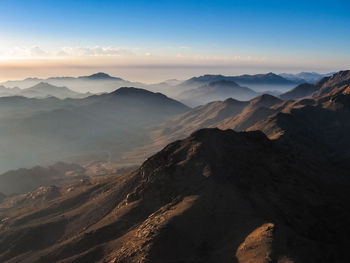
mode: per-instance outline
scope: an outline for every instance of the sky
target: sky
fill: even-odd
[[[200,0],[94,0],[0,0],[0,80],[19,79],[31,77],[70,76],[85,75],[103,71],[112,75],[135,81],[154,82],[174,78],[181,79],[207,73],[233,75],[246,73],[287,72],[314,71],[323,73],[350,68],[350,0],[317,1],[255,0]]]

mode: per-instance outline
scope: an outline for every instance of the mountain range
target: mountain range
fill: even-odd
[[[318,81],[324,77],[328,77],[332,75],[337,72],[328,73],[324,74],[320,74],[315,72],[301,72],[297,74],[292,74],[284,73],[278,74],[282,77],[291,81],[295,82],[299,82],[300,84],[305,83],[310,83],[312,84]]]
[[[117,77],[113,77],[105,73],[100,72],[88,76],[72,77],[53,77],[45,79],[35,78],[28,78],[23,80],[15,81],[11,81],[3,82],[2,85],[8,88],[13,88],[17,87],[22,89],[26,89],[34,86],[42,82],[50,84],[56,86],[61,86],[66,87],[76,92],[84,93],[88,92],[95,93],[110,92],[121,87],[130,86],[136,86],[141,88],[145,86],[144,84],[134,82],[130,82]]]
[[[103,144],[104,148],[118,143],[118,137],[111,137],[122,127],[129,127],[121,137],[126,145],[120,152],[127,153],[147,152],[149,156],[136,170],[106,177],[72,181],[65,185],[43,186],[25,194],[9,196],[2,194],[0,205],[0,262],[260,262],[348,262],[348,246],[350,210],[349,186],[350,150],[350,71],[340,71],[315,83],[301,86],[313,90],[303,95],[298,89],[298,98],[291,99],[264,94],[246,101],[240,101],[230,98],[223,101],[216,101],[190,109],[182,104],[163,95],[136,88],[122,88],[107,94],[95,95],[82,99],[29,99],[21,97],[2,98],[6,103],[0,104],[4,117],[12,119],[0,131],[13,123],[18,114],[23,125],[22,112],[13,105],[23,100],[22,109],[31,108],[28,116],[42,114],[41,100],[49,106],[48,119],[58,119],[51,113],[62,103],[65,109],[69,109],[78,128],[78,135],[69,142],[75,142],[93,126],[104,124],[103,132],[93,134],[109,140]],[[52,121],[49,126],[59,135],[59,127],[66,127],[65,140],[75,128],[70,126],[55,126]],[[77,121],[84,112],[90,119],[89,126]],[[141,143],[136,143],[135,131],[149,137]],[[37,135],[40,121],[24,132]],[[82,145],[86,145],[92,138],[87,138]],[[200,85],[210,85],[211,81]],[[152,128],[144,128],[151,123]]]
[[[17,81],[8,81],[0,84],[3,86],[0,90],[0,96],[14,95],[16,90],[30,88],[40,83],[46,83],[54,86],[65,87],[75,92],[84,93],[88,92],[95,93],[110,92],[121,87],[136,87],[146,89],[155,92],[160,92],[172,97],[177,98],[178,95],[190,89],[193,89],[213,83],[223,81],[231,81],[237,83],[238,85],[252,89],[257,92],[264,92],[268,91],[272,92],[275,90],[285,91],[295,86],[301,82],[290,80],[273,73],[250,75],[233,76],[213,75],[205,75],[197,77],[194,77],[184,81],[176,80],[174,79],[154,84],[146,84],[138,82],[132,82],[100,72],[88,76],[72,77],[53,77],[45,79],[35,78],[29,78]],[[3,88],[7,88],[3,92]]]
[[[214,81],[204,85],[198,87],[193,89],[187,90],[178,95],[177,98],[185,104],[189,106],[196,106],[205,104],[214,101],[224,100],[228,98],[234,98],[238,100],[247,100],[255,97],[260,94],[251,89],[244,87],[242,87],[233,81],[225,80],[220,80],[218,81]]]
[[[143,88],[155,92],[160,92],[164,94],[177,99],[190,106],[196,106],[210,102],[214,100],[224,100],[230,97],[240,100],[246,100],[263,93],[268,93],[272,95],[278,95],[287,91],[301,83],[313,83],[325,76],[329,76],[331,74],[323,74],[303,72],[296,74],[282,74],[278,75],[273,73],[250,75],[231,76],[215,75],[205,75],[188,79],[189,80],[181,81],[174,79],[154,84],[145,84],[137,82],[131,82],[117,77],[113,77],[105,73],[100,72],[88,76],[72,77],[53,77],[45,79],[34,78],[30,78],[20,81],[10,81],[4,82],[0,88],[0,96],[20,96],[41,98],[49,96],[54,96],[60,98],[79,98],[88,96],[92,93],[99,93],[110,92],[124,86]]]
[[[19,97],[6,97],[0,98],[0,144],[2,149],[9,149],[5,152],[2,152],[0,156],[1,171],[35,165],[41,165],[56,161],[84,159],[90,155],[101,155],[108,159],[117,157],[119,153],[146,141],[148,137],[147,132],[148,127],[161,122],[169,117],[186,111],[188,107],[159,93],[153,93],[146,90],[133,88],[121,88],[113,92],[100,95],[95,95],[80,99],[67,99],[61,100],[53,97],[42,99]]]
[[[0,97],[19,96],[23,96],[29,98],[39,98],[54,97],[62,99],[69,98],[81,98],[86,97],[93,94],[88,92],[86,93],[79,93],[69,89],[65,87],[60,87],[52,85],[48,83],[43,82],[39,82],[39,83],[33,86],[28,88],[22,89],[16,87],[12,88],[7,88],[3,86],[0,87]]]

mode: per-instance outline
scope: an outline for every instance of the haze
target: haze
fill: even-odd
[[[246,73],[288,72],[313,71],[321,73],[333,72],[345,68],[349,68],[350,55],[348,51],[350,19],[348,14],[350,7],[349,1],[344,0],[330,1],[195,1],[147,1],[143,0],[131,1],[32,1],[6,0],[0,2],[0,80],[57,76],[57,71],[63,76],[73,76],[86,75],[101,71],[134,81],[155,82],[174,78],[185,79],[195,75],[210,74],[223,74],[234,75]]]

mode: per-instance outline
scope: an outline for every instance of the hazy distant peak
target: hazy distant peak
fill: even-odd
[[[40,82],[32,87],[25,90],[29,90],[46,91],[58,90],[63,91],[71,91],[66,87],[60,87],[50,84],[46,82]]]
[[[108,74],[101,72],[99,72],[88,76],[82,76],[78,78],[80,78],[94,80],[123,80],[120,78],[113,77]]]
[[[24,81],[29,80],[30,81],[34,81],[32,80],[37,81],[43,80],[39,78],[35,78],[29,77],[30,78],[25,78]]]
[[[32,87],[58,87],[56,86],[55,86],[51,84],[50,84],[47,82],[41,81],[43,82],[40,82]]]

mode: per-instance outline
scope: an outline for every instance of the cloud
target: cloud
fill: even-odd
[[[26,47],[22,46],[20,47],[18,46],[8,50],[5,50],[1,52],[3,56],[14,57],[45,57],[50,55],[50,54],[39,47],[38,46]]]
[[[96,46],[94,47],[63,47],[60,51],[56,53],[59,56],[111,56],[132,55],[134,55],[134,53],[127,49],[120,48],[114,47],[106,47]]]
[[[49,54],[49,53],[43,50],[40,47],[36,46],[34,48],[33,46],[30,50],[30,55],[32,56],[39,57],[44,56],[48,56]]]
[[[100,46],[88,47],[64,47],[51,51],[47,51],[37,46],[26,47],[25,45],[20,47],[16,47],[6,50],[2,50],[1,55],[2,56],[17,58],[37,58],[52,57],[50,58],[57,57],[90,57],[94,56],[98,57],[111,56],[129,56],[135,54],[131,50],[117,47],[109,47],[111,46],[104,47]]]

